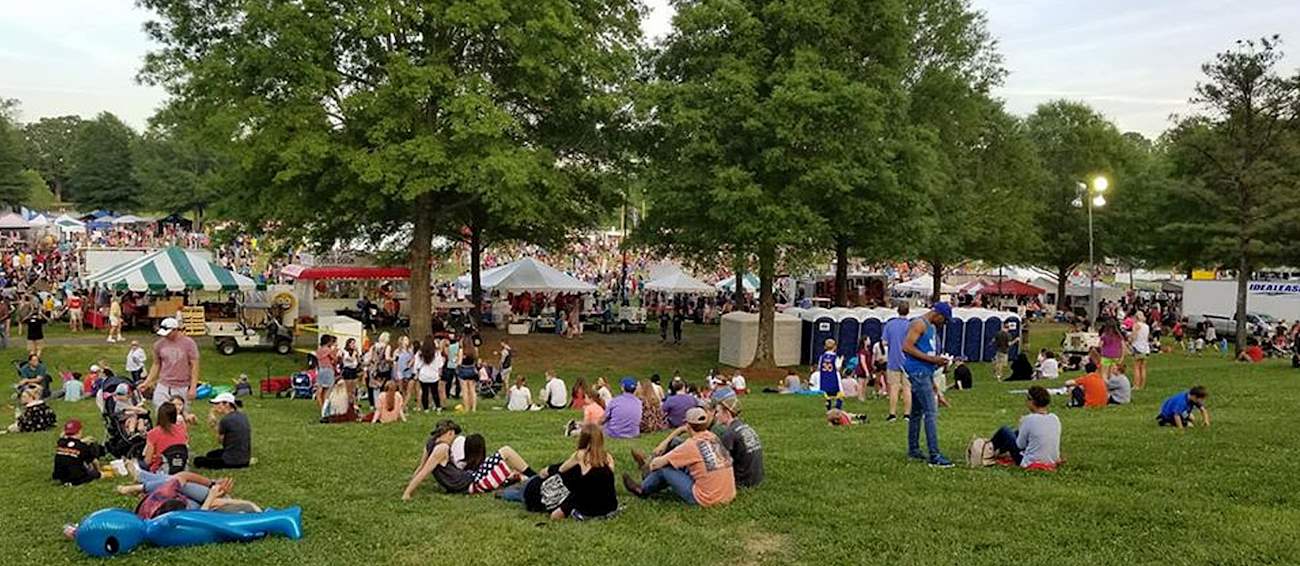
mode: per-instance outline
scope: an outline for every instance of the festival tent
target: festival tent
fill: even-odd
[[[38,213],[29,220],[30,225],[33,227],[42,227],[50,225],[50,220],[43,214]]]
[[[56,218],[52,223],[56,226],[64,233],[73,232],[85,233],[86,229],[85,223],[69,215],[65,214]]]
[[[116,218],[110,222],[114,225],[128,225],[150,223],[152,220],[134,215],[128,214],[123,216]]]
[[[571,276],[533,258],[525,258],[503,266],[482,272],[481,283],[483,289],[504,292],[579,293],[594,292],[596,287]]]
[[[902,292],[929,293],[933,292],[934,281],[932,275],[924,275],[905,282],[899,283],[893,286],[894,290]],[[952,285],[945,284],[940,282],[940,292],[946,294],[954,293],[959,289]]]
[[[692,277],[679,270],[644,284],[645,289],[649,291],[664,292],[678,294],[705,294],[715,292],[715,288]]]
[[[743,284],[746,291],[755,292],[759,289],[760,282],[758,277],[751,273],[746,273],[743,280]],[[716,283],[715,288],[725,291],[730,292],[734,291],[735,285],[735,275]]]
[[[31,224],[18,213],[9,212],[0,216],[0,230],[23,230],[31,228]]]
[[[235,273],[198,255],[174,246],[156,251],[91,275],[85,279],[88,284],[101,286],[116,290],[127,290],[141,292],[153,292],[198,290],[211,291],[252,291],[258,286],[251,278]]]
[[[1030,296],[1041,295],[1047,292],[1043,289],[1014,279],[1007,279],[1000,282],[987,284],[978,289],[979,294],[1007,296]]]

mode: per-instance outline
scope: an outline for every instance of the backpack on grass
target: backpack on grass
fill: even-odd
[[[992,466],[996,464],[996,451],[991,441],[985,438],[976,437],[971,440],[967,450],[967,461],[968,467],[975,468]]]

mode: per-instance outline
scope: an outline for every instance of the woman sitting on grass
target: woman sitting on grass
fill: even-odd
[[[157,471],[163,466],[162,454],[175,445],[188,446],[188,430],[184,421],[179,415],[176,404],[169,402],[158,408],[157,415],[158,423],[146,434],[146,443],[143,453],[143,460],[150,471]]]
[[[19,406],[15,411],[15,423],[7,427],[7,432],[38,432],[54,428],[57,422],[57,417],[51,407],[46,404],[42,397],[42,390],[38,387],[27,387],[22,392],[19,398]]]
[[[1018,431],[1003,426],[995,433],[991,441],[996,451],[1010,462],[1027,470],[1055,471],[1061,460],[1060,451],[1061,424],[1059,418],[1049,411],[1050,395],[1046,389],[1040,386],[1029,387],[1025,403],[1030,413],[1022,417]]]
[[[385,424],[399,421],[406,422],[407,418],[403,396],[399,389],[398,381],[390,380],[385,384],[384,389],[377,401],[378,406],[367,422]]]
[[[359,421],[358,412],[347,390],[348,388],[344,380],[339,379],[335,381],[323,398],[323,403],[321,407],[321,423],[330,424],[353,422]]]
[[[640,424],[640,430],[642,434],[663,430],[668,428],[666,417],[662,407],[662,403],[655,391],[651,382],[643,380],[639,383],[636,393],[642,404],[642,414]]]
[[[584,384],[583,389],[583,397],[587,400],[581,409],[583,412],[583,418],[580,422],[571,420],[566,426],[566,436],[576,436],[580,425],[585,424],[594,424],[599,426],[603,421],[605,414],[605,403],[601,396]]]
[[[530,390],[527,386],[526,377],[520,375],[507,393],[507,402],[506,409],[510,411],[520,411],[539,410],[539,407],[533,403]]]
[[[606,517],[616,512],[618,507],[615,485],[615,466],[613,457],[604,449],[604,433],[598,425],[583,424],[578,435],[577,450],[563,463],[550,466],[521,484],[501,491],[501,498],[509,501],[522,502],[529,511],[548,513],[552,519],[560,520],[569,517],[580,520]]]
[[[536,474],[516,451],[505,445],[491,455],[486,455],[486,446],[484,438],[477,434],[459,438],[460,427],[450,419],[438,422],[425,447],[419,464],[402,496],[403,501],[409,501],[420,484],[430,475],[449,493],[484,493],[492,491],[509,482],[517,481],[520,476],[531,476]]]

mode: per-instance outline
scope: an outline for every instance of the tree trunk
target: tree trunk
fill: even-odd
[[[63,193],[63,184],[59,179],[55,179],[49,183],[53,193],[55,202],[58,203],[62,203],[63,201],[62,197]]]
[[[743,283],[746,272],[745,263],[745,256],[741,253],[737,253],[734,266],[735,276],[733,290],[733,302],[737,311],[743,311],[742,306],[744,303],[745,292]]]
[[[763,246],[759,252],[760,303],[759,316],[759,329],[755,357],[751,367],[762,368],[770,368],[775,367],[774,353],[774,324],[775,306],[773,285],[775,276],[775,249],[770,246]]]
[[[477,326],[481,317],[481,306],[483,298],[483,290],[481,285],[482,237],[482,228],[475,224],[470,226],[470,249],[471,263],[470,267],[471,279],[471,315],[473,323]]]
[[[410,319],[410,335],[413,341],[422,340],[431,333],[432,321],[432,294],[430,265],[432,252],[432,241],[434,230],[434,210],[435,200],[430,192],[416,198],[413,234],[408,259],[410,271],[410,306],[408,315]]]
[[[1069,266],[1058,266],[1056,272],[1058,281],[1057,285],[1056,306],[1058,311],[1062,309],[1065,303],[1066,298]],[[1089,312],[1089,317],[1094,317],[1093,313]],[[1089,303],[1089,310],[1093,306]]]
[[[194,232],[201,232],[203,223],[204,213],[204,207],[201,205],[197,205],[194,210],[195,216],[195,220],[193,226]]]
[[[1247,309],[1248,287],[1252,274],[1253,269],[1246,254],[1242,253],[1239,262],[1237,278],[1236,317],[1235,347],[1234,356],[1239,355],[1246,348],[1248,332],[1247,327]]]
[[[940,301],[941,293],[941,288],[943,276],[943,263],[938,260],[929,262],[932,270],[932,277],[933,281],[931,301],[936,302]]]
[[[848,253],[849,243],[847,238],[843,236],[837,236],[835,243],[836,264],[835,269],[835,291],[834,302],[835,306],[844,307],[848,307],[848,291],[847,287],[848,269]]]

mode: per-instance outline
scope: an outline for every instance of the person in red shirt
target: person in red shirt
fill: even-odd
[[[1238,356],[1237,361],[1253,363],[1258,363],[1262,361],[1265,356],[1264,352],[1257,342],[1252,340],[1249,344]]]
[[[188,431],[184,420],[180,418],[176,403],[168,402],[159,407],[157,415],[158,422],[146,435],[146,442],[143,457],[150,471],[158,471],[163,465],[162,454],[171,447],[178,445],[188,445]]]
[[[72,332],[79,332],[82,330],[83,300],[79,293],[73,292],[67,300],[66,308],[69,319],[69,330]]]

